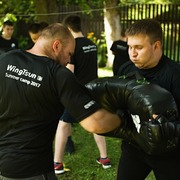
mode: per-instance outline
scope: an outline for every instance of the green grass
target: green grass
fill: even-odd
[[[120,149],[121,141],[120,139],[106,137],[107,149],[109,159],[110,158],[112,165],[112,167],[106,170],[102,168],[102,166],[96,163],[96,159],[99,155],[99,152],[95,142],[92,134],[84,130],[79,124],[75,124],[72,129],[73,133],[72,137],[75,144],[75,153],[71,154],[72,155],[66,154],[65,153],[64,159],[65,167],[70,169],[70,171],[66,172],[63,174],[57,176],[59,180],[115,180],[116,174],[116,170],[118,165],[118,161],[120,157],[121,151]],[[150,174],[146,180],[155,180],[153,174]]]
[[[95,142],[94,139],[93,135],[84,130],[79,124],[74,124],[74,125],[72,129],[72,137],[75,144],[75,153],[71,154],[72,155],[66,154],[65,153],[64,159],[65,167],[70,169],[70,171],[63,173],[65,174],[58,175],[58,180],[115,180],[116,175],[116,171],[121,153],[120,147],[121,143],[120,139],[106,137],[106,140],[108,156],[110,158],[112,165],[112,167],[106,170],[102,168],[102,166],[96,163],[96,158],[99,157],[99,152]],[[102,69],[102,68],[98,70],[99,77],[108,76],[112,76],[112,72],[111,69]],[[155,179],[152,173],[145,179],[148,180],[155,180]]]
[[[72,137],[75,144],[75,153],[71,154],[72,155],[66,154],[65,153],[64,159],[65,167],[70,169],[70,171],[65,173],[65,174],[58,175],[58,179],[63,180],[110,180],[115,179],[116,173],[116,169],[120,153],[120,145],[121,141],[120,139],[106,138],[107,148],[108,152],[108,156],[110,157],[112,164],[112,168],[111,168],[104,170],[101,165],[97,164],[96,162],[96,158],[99,157],[99,152],[95,142],[94,139],[93,135],[84,130],[79,124],[75,124],[72,129],[73,133]]]
[[[113,73],[111,68],[99,68],[98,71],[98,76],[101,77],[109,76],[113,76]]]

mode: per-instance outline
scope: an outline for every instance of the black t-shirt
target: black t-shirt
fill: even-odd
[[[0,54],[1,54],[8,51],[13,49],[17,49],[18,47],[18,41],[14,38],[13,37],[9,40],[4,39],[1,35],[0,38]]]
[[[74,54],[71,59],[71,65],[72,63],[75,67],[74,72],[75,75],[82,84],[85,84],[97,78],[98,77],[97,74],[97,48],[95,44],[92,41],[85,37],[75,38],[76,43],[75,50]]]
[[[0,55],[0,136],[0,171],[2,175],[14,178],[22,178],[34,176],[52,171],[54,170],[53,163],[53,154],[52,145],[58,122],[61,115],[65,107],[76,119],[81,120],[96,111],[99,107],[85,92],[86,90],[84,86],[78,83],[73,73],[72,73],[66,68],[61,66],[54,61],[46,57],[37,56],[21,50],[13,50]]]
[[[129,61],[128,48],[127,42],[120,40],[116,40],[118,41],[114,41],[110,49],[113,53],[114,54],[113,67],[113,74],[116,75],[117,75],[118,70],[122,64],[123,64],[128,61]]]
[[[171,60],[165,56],[162,56],[162,57],[159,63],[156,67],[149,69],[139,69],[130,61],[126,63],[121,67],[120,68],[118,72],[118,75],[125,75],[129,73],[130,72],[136,71],[140,73],[143,76],[150,82],[157,84],[164,88],[170,92],[171,92],[177,104],[178,110],[180,114],[180,64]]]

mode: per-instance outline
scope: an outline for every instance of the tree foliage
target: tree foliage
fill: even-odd
[[[38,0],[0,0],[0,20],[4,19],[6,17],[12,18],[14,16],[10,16],[10,14],[14,15],[15,18],[17,18],[12,20],[22,20],[28,22],[28,21],[32,21],[36,16],[37,12],[38,12],[42,11],[42,7],[44,7],[47,9],[47,13],[48,11],[49,13],[48,8],[50,8],[49,4],[51,3],[52,4],[54,3],[59,4],[65,5],[74,4],[79,6],[81,10],[85,10],[87,12],[85,13],[90,13],[93,8],[102,8],[104,4],[107,0],[60,0],[53,0],[53,3],[50,2],[51,1],[46,0],[42,0],[41,2]],[[134,3],[171,3],[180,4],[180,0],[119,0],[119,3],[123,4]],[[38,6],[37,8],[35,7]],[[39,7],[38,5],[39,3]],[[8,13],[8,17],[7,15]]]
[[[80,8],[86,10],[90,10],[92,6],[93,7],[98,7],[96,8],[101,7],[103,7],[103,1],[105,0],[98,0],[100,1],[94,0],[58,0],[58,3],[61,4],[69,5],[70,4],[74,4],[79,5]]]
[[[34,9],[34,4],[33,0],[27,0],[29,1],[25,0],[1,0],[0,3],[0,11],[1,19],[6,18],[7,18],[7,14],[11,14],[15,16],[16,18],[16,20],[21,20],[23,19],[25,21],[29,21],[32,17],[33,19]]]
[[[146,3],[169,3],[180,4],[180,0],[97,0],[49,0],[0,0],[0,27],[4,21],[7,20],[17,21],[20,25],[22,27],[22,22],[27,24],[33,21],[46,21],[47,23],[58,22],[59,14],[60,13],[58,8],[62,5],[77,5],[83,14],[84,13],[92,15],[93,10],[101,9],[101,14],[103,15],[105,20],[107,20],[103,22],[108,22],[104,30],[107,36],[112,38],[111,40],[118,38],[118,34],[120,34],[120,28],[114,20],[118,21],[118,13],[111,7],[120,7],[117,5],[121,4],[125,5],[131,3],[129,4]],[[24,32],[27,32],[27,27],[23,26],[23,28],[18,29],[17,35],[23,36],[22,39],[24,39]],[[106,39],[106,40],[108,45],[112,43]],[[102,11],[103,7],[105,11]],[[114,28],[117,31],[113,31]],[[117,2],[119,3],[112,3]],[[106,30],[109,29],[109,31]]]

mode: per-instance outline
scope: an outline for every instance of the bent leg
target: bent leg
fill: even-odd
[[[98,164],[101,164],[104,169],[110,168],[111,166],[110,160],[107,155],[106,140],[104,136],[98,135],[94,133],[93,135],[99,151],[100,155],[100,157],[96,160]]]
[[[64,122],[60,120],[57,128],[55,140],[55,145],[54,158],[54,162],[57,162],[62,163],[65,149],[67,141],[68,136],[71,134],[71,124],[69,123]]]
[[[122,146],[122,153],[119,162],[117,172],[117,180],[143,180],[147,177],[151,170],[151,169],[143,158],[143,152],[137,149],[131,145],[127,143],[123,143]]]
[[[104,136],[98,135],[94,133],[93,134],[94,138],[96,143],[99,150],[100,156],[102,158],[106,158],[107,156],[106,141]]]
[[[157,180],[180,180],[180,175],[179,171],[180,163],[180,151],[178,148],[177,150],[163,154],[162,155],[151,158],[150,162],[152,163],[154,173]]]

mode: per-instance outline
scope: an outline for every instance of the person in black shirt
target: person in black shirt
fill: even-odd
[[[127,38],[127,42],[129,47],[129,51],[130,61],[124,64],[118,71],[118,75],[126,75],[131,72],[137,72],[141,75],[145,77],[149,82],[159,85],[167,90],[171,92],[176,102],[179,113],[180,113],[180,65],[167,57],[163,55],[163,34],[162,29],[159,22],[155,20],[149,19],[144,19],[134,23],[128,28],[126,32]],[[122,141],[122,152],[119,163],[118,167],[117,180],[144,180],[152,170],[157,180],[180,180],[179,166],[180,168],[180,147],[178,146],[175,150],[157,155],[150,155],[143,151],[138,145],[134,146],[133,144],[126,140]]]
[[[70,30],[75,39],[75,50],[73,56],[71,57],[71,61],[67,66],[75,75],[81,84],[85,85],[87,83],[97,78],[98,78],[97,71],[98,71],[97,50],[97,46],[89,39],[85,37],[84,36],[82,32],[81,25],[81,18],[77,15],[69,15],[64,18],[63,22]],[[64,173],[64,169],[62,161],[63,161],[63,158],[65,146],[69,148],[68,149],[66,148],[71,154],[74,150],[74,144],[71,137],[71,123],[76,122],[75,121],[74,118],[65,111],[59,122],[56,134],[55,147],[54,159],[55,165],[55,173],[58,174]],[[100,153],[100,157],[97,159],[97,163],[101,164],[104,169],[110,168],[111,166],[110,160],[107,156],[106,143],[105,137],[95,134],[93,134],[95,140],[98,147]]]
[[[12,178],[12,180],[17,179],[29,180],[31,179],[40,180],[44,179],[49,180],[53,180],[57,179],[54,172],[53,155],[53,143],[56,130],[59,119],[65,108],[73,115],[83,128],[92,133],[101,133],[110,131],[122,124],[119,116],[115,113],[111,113],[100,107],[90,96],[84,86],[79,83],[73,73],[65,67],[70,62],[70,58],[74,52],[75,42],[74,38],[68,29],[60,23],[54,23],[44,29],[34,46],[30,49],[25,51],[20,49],[11,51],[4,53],[0,56],[0,140],[0,179]]]
[[[5,21],[3,24],[2,31],[2,35],[0,37],[0,54],[2,54],[2,53],[13,49],[17,49],[18,47],[18,42],[13,36],[12,38],[14,30],[14,26],[13,22],[9,21]]]
[[[42,23],[34,23],[30,24],[29,29],[28,27],[28,32],[31,40],[33,44],[36,42],[40,35],[43,29],[49,25],[45,22],[40,22]]]
[[[122,64],[124,64],[124,63],[129,61],[128,49],[127,42],[126,43],[127,39],[125,33],[125,29],[122,29],[121,34],[121,39],[113,42],[113,43],[110,49],[114,55],[113,66],[112,65],[113,75],[116,76],[119,69]]]

